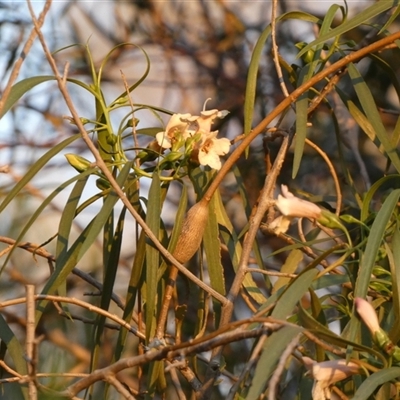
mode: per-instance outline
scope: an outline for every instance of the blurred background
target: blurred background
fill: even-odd
[[[125,90],[123,78],[131,85],[142,76],[147,66],[144,51],[150,59],[150,75],[132,94],[132,101],[144,107],[134,115],[139,120],[138,128],[159,127],[168,120],[168,115],[152,112],[147,105],[175,112],[198,114],[209,97],[207,107],[230,111],[230,115],[220,122],[220,135],[233,139],[243,132],[243,107],[248,66],[255,43],[271,20],[271,1],[152,1],[54,1],[43,29],[49,47],[55,52],[60,72],[69,64],[68,76],[90,83],[91,73],[85,46],[89,47],[95,67],[100,68],[104,59],[109,57],[102,74],[102,86],[106,100],[111,101]],[[16,106],[0,120],[0,166],[8,166],[8,172],[0,175],[0,201],[8,193],[35,161],[62,140],[77,132],[76,127],[63,117],[69,114],[55,83],[47,82],[38,86],[22,97]],[[16,239],[24,225],[43,200],[61,183],[76,174],[61,154],[46,165],[0,216],[0,236]],[[0,86],[3,91],[11,70],[32,27],[27,5],[23,2],[0,2]],[[302,190],[326,199],[335,194],[330,170],[313,149],[306,148],[299,174],[295,181],[291,180],[291,152],[285,163],[281,178],[293,190]],[[362,171],[365,167],[370,183],[375,181],[385,174],[386,160],[379,151],[356,127],[350,138],[353,144],[343,150],[354,180],[362,192],[369,186]],[[8,280],[0,280],[0,298],[11,298],[23,293],[22,283],[34,283],[40,288],[50,273],[45,259],[33,260],[30,253],[19,250],[13,254],[5,270]],[[383,120],[388,130],[394,129],[400,108],[391,78],[367,58],[360,63],[360,67],[382,113]],[[258,123],[284,98],[271,56],[271,45],[268,40],[260,67],[254,123]],[[296,58],[296,43],[311,42],[316,34],[313,26],[305,22],[288,20],[278,24],[277,43],[281,54],[288,64],[302,65],[303,60]],[[267,153],[262,138],[254,140],[248,159],[242,158],[238,165],[244,179],[250,205],[255,203],[266,174],[265,157]],[[341,172],[330,108],[322,104],[313,115],[309,137],[323,149]],[[58,196],[36,221],[22,240],[38,244],[46,243],[56,232],[61,212],[69,193],[68,189]],[[233,177],[228,175],[222,193],[229,213],[238,232],[247,224]],[[19,80],[37,75],[52,74],[37,40],[23,64]],[[278,15],[300,10],[323,18],[333,1],[293,1],[279,0]],[[75,85],[70,85],[71,96],[81,118],[95,119],[95,105],[92,97]],[[126,285],[136,246],[126,233],[119,277],[120,285]],[[94,275],[100,272],[100,243],[80,263],[79,268]],[[172,225],[180,193],[178,187],[168,199],[163,216],[166,223]],[[77,235],[99,209],[96,204],[76,219],[75,228]],[[358,41],[375,30],[373,23],[348,32],[346,39]],[[75,141],[66,151],[92,159],[83,142]],[[350,15],[354,15],[375,1],[347,1]],[[399,53],[386,52],[390,65],[400,67]],[[126,110],[113,112],[115,130],[126,115]],[[71,279],[72,294],[82,292],[81,281]],[[282,127],[289,128],[293,123],[295,115],[288,115]],[[38,14],[44,2],[36,1],[32,4]],[[135,232],[135,223],[131,219],[126,232]],[[150,140],[147,136],[138,138],[144,148]],[[45,246],[50,253],[54,251],[54,240]],[[7,252],[7,245],[0,244],[0,252]],[[146,197],[147,187],[144,180],[142,196]],[[275,247],[272,239],[268,244],[268,252]],[[337,24],[343,18],[338,11]],[[345,79],[341,85],[343,90],[347,88]],[[294,89],[287,80],[289,92]],[[399,29],[398,22],[390,28]],[[133,146],[127,139],[126,148]],[[359,149],[361,160],[355,154]],[[274,269],[274,259],[270,259],[271,265]],[[275,148],[271,144],[272,157]]]

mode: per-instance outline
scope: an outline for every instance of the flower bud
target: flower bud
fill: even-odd
[[[209,213],[208,210],[208,203],[209,202],[202,200],[190,208],[183,223],[182,230],[175,248],[173,255],[179,262],[184,263],[191,259],[200,246],[206,225]]]
[[[356,310],[360,317],[368,328],[373,336],[381,330],[376,312],[372,305],[364,299],[357,296],[354,301]]]
[[[91,162],[88,160],[78,155],[70,153],[66,154],[65,155],[65,156],[69,164],[73,167],[79,172],[81,173],[85,171],[91,166]]]

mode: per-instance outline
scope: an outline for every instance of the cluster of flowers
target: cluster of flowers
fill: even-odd
[[[221,162],[220,157],[228,153],[231,145],[229,139],[225,138],[217,138],[218,130],[211,131],[211,126],[216,118],[223,118],[229,113],[226,110],[220,111],[216,109],[208,110],[202,110],[199,116],[195,116],[188,113],[184,114],[173,114],[170,119],[164,131],[162,131],[156,134],[156,140],[159,146],[164,150],[169,149],[172,154],[180,157],[183,153],[201,165],[210,167],[217,170],[221,169]]]

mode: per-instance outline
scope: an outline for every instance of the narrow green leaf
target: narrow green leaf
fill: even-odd
[[[248,395],[246,396],[246,400],[257,400],[264,390],[271,375],[275,369],[278,362],[282,354],[290,343],[302,330],[302,328],[294,326],[285,326],[278,331],[273,333],[266,341],[263,347],[263,351],[257,364],[251,386]]]
[[[209,216],[203,238],[203,243],[206,256],[207,259],[208,271],[210,278],[211,287],[223,295],[225,295],[225,284],[223,267],[221,261],[220,245],[218,223],[216,214],[218,209],[216,194],[214,194],[209,205]]]
[[[308,290],[311,285],[313,280],[316,276],[319,271],[315,268],[311,268],[300,273],[289,285],[279,298],[273,311],[271,314],[272,317],[279,319],[285,319],[292,314],[295,307],[299,301]]]
[[[400,159],[396,149],[392,144],[384,126],[370,90],[357,69],[353,63],[348,64],[348,70],[355,90],[365,113],[372,125],[379,140],[397,171],[400,173]],[[382,3],[380,2],[376,4]]]
[[[369,353],[375,357],[381,360],[382,364],[386,366],[386,360],[383,354],[377,351],[372,348],[352,342],[334,333],[330,329],[323,325],[315,319],[299,304],[297,313],[299,321],[303,327],[309,330],[319,338],[332,345],[342,348],[352,347],[356,351]]]
[[[374,183],[369,190],[365,196],[362,207],[361,212],[360,219],[363,223],[364,222],[366,221],[370,213],[370,205],[373,198],[378,189],[385,183],[392,180],[398,181],[397,185],[398,184],[400,183],[400,175],[396,174],[392,174],[394,175],[390,175],[383,177]]]
[[[187,186],[183,185],[178,207],[175,217],[174,224],[170,238],[168,244],[168,248],[167,248],[170,253],[173,253],[174,250],[182,230],[182,225],[186,214],[188,199]],[[157,282],[164,273],[168,265],[168,263],[163,260],[160,266],[157,276]]]
[[[23,95],[36,86],[42,83],[56,80],[55,76],[47,75],[40,76],[36,76],[24,79],[14,84],[8,97],[0,114],[0,119],[16,104]],[[87,90],[94,95],[97,95],[90,87],[83,82],[79,80],[73,79],[68,78],[67,81],[75,84]]]
[[[294,147],[294,154],[292,170],[292,179],[295,179],[299,170],[304,149],[306,137],[307,136],[308,106],[309,99],[308,98],[308,91],[301,95],[298,99],[295,104],[296,110],[296,133]]]
[[[303,55],[312,48],[331,39],[341,35],[363,24],[376,16],[393,7],[399,4],[398,0],[382,0],[375,3],[361,12],[356,14],[355,16],[327,33],[318,37],[318,38],[306,46],[300,51],[297,57],[301,57]]]
[[[157,303],[157,289],[158,285],[157,276],[158,270],[160,263],[160,258],[159,251],[152,244],[147,244],[146,247],[146,319],[146,339],[149,340],[154,336],[155,325],[155,321],[154,317]],[[161,189],[159,176],[156,172],[153,177],[149,192],[146,217],[146,223],[153,233],[159,238],[161,211]]]
[[[400,331],[398,328],[400,324],[400,230],[399,225],[396,225],[394,233],[392,239],[392,251],[390,251],[389,245],[386,245],[386,249],[388,256],[391,274],[392,276],[392,300],[394,317],[394,321],[391,329],[389,333],[389,336],[393,343],[398,343],[400,339]]]
[[[361,258],[357,277],[355,285],[354,296],[364,298],[366,297],[371,276],[378,252],[384,238],[387,225],[397,204],[400,194],[400,188],[390,193],[382,205],[381,209],[376,216],[369,233],[367,244],[364,252]],[[353,313],[349,325],[348,331],[346,331],[346,336],[350,341],[354,342],[359,330],[360,322],[355,312]]]
[[[119,198],[113,190],[108,194],[105,200],[104,204],[94,220],[93,225],[91,229],[88,234],[88,236],[80,251],[79,260],[86,252],[97,238],[99,234],[103,228],[113,208],[119,199]],[[127,179],[130,170],[132,166],[133,162],[127,162],[124,166],[120,172],[116,180],[119,186],[123,187]]]
[[[49,76],[45,75],[43,76],[36,76],[25,79],[20,81],[13,85],[10,94],[5,103],[3,109],[0,114],[0,119],[13,107],[24,94],[36,86],[44,82],[55,80],[55,76]]]
[[[83,175],[76,183],[73,188],[64,207],[60,220],[57,234],[56,253],[55,257],[58,262],[62,264],[66,253],[68,249],[69,238],[73,222],[76,215],[76,211],[84,189],[86,185],[89,175],[84,173],[79,175]]]
[[[146,236],[143,230],[141,231],[136,248],[136,252],[132,268],[126,296],[126,302],[123,314],[123,319],[129,323],[131,322],[136,300],[137,293],[140,288],[140,283],[145,259],[146,247]],[[114,361],[119,360],[123,352],[127,337],[129,331],[125,328],[121,328],[118,338],[114,354]]]
[[[56,262],[56,269],[47,282],[42,292],[44,294],[51,294],[65,281],[72,270],[97,238],[108,218],[112,210],[119,198],[114,191],[111,191],[107,197],[101,209],[94,219],[88,224],[67,252],[63,261],[63,264]],[[127,178],[129,172],[133,162],[128,162],[123,168],[117,178],[117,183],[122,187]],[[43,310],[43,306],[48,302],[44,301],[40,301],[38,308],[36,321],[38,320]]]
[[[80,134],[76,134],[64,140],[51,149],[47,152],[34,163],[24,174],[22,178],[13,188],[8,194],[0,205],[0,213],[4,210],[7,205],[13,200],[24,187],[37,173],[43,169],[43,166],[62,150],[70,144],[82,136]]]
[[[116,46],[109,52],[108,56],[117,48],[122,46],[126,46],[128,45],[133,46],[137,48],[142,52],[145,57],[146,61],[146,68],[144,72],[140,78],[132,85],[128,88],[128,92],[130,93],[136,88],[145,80],[148,75],[150,71],[150,66],[151,64],[149,56],[148,56],[146,51],[140,46],[132,43],[123,43]],[[119,99],[123,98],[124,97],[128,95],[127,91],[125,91],[115,99],[112,103],[113,104],[117,103]],[[107,60],[106,58],[103,62],[104,65]]]
[[[369,56],[388,76],[388,78],[393,86],[396,92],[398,98],[400,98],[400,85],[399,76],[398,74],[389,63],[382,58],[375,54],[370,54]],[[400,13],[400,6],[398,9]]]
[[[28,374],[27,363],[25,359],[25,354],[21,345],[16,337],[12,331],[9,327],[2,314],[0,312],[0,338],[5,344],[12,360],[14,361],[15,369],[19,374],[24,376]],[[28,400],[28,390],[21,385],[21,388],[24,398]]]
[[[371,227],[365,251],[361,260],[356,283],[354,296],[365,298],[367,294],[369,282],[378,252],[384,238],[386,227],[390,219],[397,204],[400,194],[400,188],[390,193],[384,202]]]
[[[285,262],[281,267],[280,272],[290,274],[294,273],[297,269],[299,264],[303,259],[303,254],[301,250],[293,249],[289,254]],[[291,278],[285,277],[279,277],[275,283],[273,287],[272,293],[277,292],[281,287],[285,286],[290,282]]]
[[[123,207],[114,234],[110,239],[112,239],[103,241],[108,252],[107,257],[103,260],[106,262],[100,302],[100,307],[104,310],[108,310],[111,302],[111,298],[113,293],[116,276],[119,264],[123,233],[124,222],[126,213],[126,207]],[[91,371],[98,366],[98,360],[100,359],[101,345],[101,337],[104,331],[106,319],[106,317],[98,314],[94,331],[95,345],[92,350],[92,356]],[[109,228],[111,232],[113,228],[111,225]]]
[[[223,205],[219,192],[217,192],[213,195],[216,199],[215,207],[218,223],[220,226],[220,231],[221,237],[228,249],[234,270],[238,271],[242,250],[242,246]],[[250,274],[247,273],[243,281],[243,285],[250,296],[259,304],[263,304],[267,300],[255,282]]]
[[[375,390],[381,385],[392,380],[394,380],[400,377],[400,367],[392,367],[390,368],[386,368],[374,373],[367,378],[363,382],[358,389],[352,399],[355,400],[368,400]]]

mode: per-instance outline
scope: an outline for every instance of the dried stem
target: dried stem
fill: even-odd
[[[236,341],[243,340],[249,338],[255,338],[270,333],[278,329],[283,325],[274,323],[265,323],[259,327],[248,331],[245,327],[238,328],[224,333],[219,333],[211,338],[207,337],[197,341],[176,346],[167,346],[158,350],[154,349],[142,355],[122,359],[105,368],[96,370],[86,378],[81,379],[59,394],[60,396],[70,397],[89,387],[96,382],[101,380],[105,380],[107,376],[116,374],[122,370],[136,366],[145,364],[153,361],[165,359],[172,359],[198,353]]]
[[[287,359],[289,358],[297,346],[301,335],[299,334],[293,338],[291,342],[289,343],[284,351],[281,356],[273,374],[270,379],[268,387],[269,391],[268,396],[268,400],[276,400],[277,387],[282,374],[286,366]]]
[[[78,299],[60,296],[52,295],[39,294],[34,296],[35,301],[39,301],[43,300],[50,301],[73,304],[81,307],[93,312],[106,317],[120,325],[128,330],[140,338],[144,340],[146,336],[133,327],[124,320],[115,315],[110,313],[103,309],[95,306],[91,304]],[[18,298],[1,302],[0,303],[0,309],[14,305],[24,303],[28,300],[25,298]]]
[[[35,289],[34,285],[26,285],[26,354],[28,366],[28,373],[29,377],[28,388],[29,400],[37,400],[36,373],[36,360],[34,355],[36,352],[34,351],[35,345],[35,326],[36,328],[35,319]]]
[[[279,61],[279,55],[278,46],[276,42],[276,28],[277,8],[278,0],[273,0],[272,4],[271,15],[271,35],[272,45],[273,59],[275,67],[278,77],[280,86],[285,97],[289,97],[289,93],[287,89],[284,81],[281,67]]]

